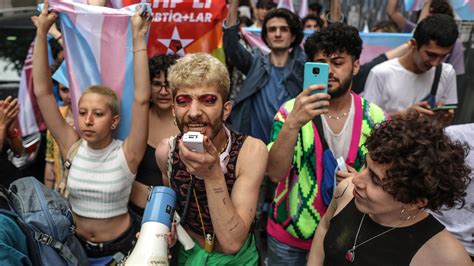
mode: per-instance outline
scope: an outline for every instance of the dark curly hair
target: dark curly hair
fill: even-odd
[[[391,195],[398,201],[406,204],[413,203],[420,199],[427,199],[427,204],[425,208],[435,211],[444,206],[451,208],[458,204],[462,207],[465,203],[466,189],[469,182],[470,168],[463,162],[470,148],[466,145],[449,139],[444,133],[442,125],[430,118],[414,112],[409,114],[406,118],[398,118],[380,123],[374,129],[365,144],[373,161],[389,166],[382,184],[383,189]]]
[[[422,45],[426,45],[433,41],[439,46],[444,47],[449,47],[455,44],[456,40],[458,37],[458,28],[456,23],[454,19],[448,15],[442,14],[435,14],[429,16],[421,21],[417,26],[414,33],[413,38],[416,40],[417,48],[420,49]]]
[[[266,41],[267,33],[268,35],[266,25],[270,19],[275,18],[281,18],[285,19],[290,29],[290,31],[295,38],[291,44],[291,48],[293,48],[300,44],[303,39],[304,35],[303,28],[300,19],[297,15],[290,11],[286,9],[282,8],[277,8],[279,9],[274,9],[268,12],[264,19],[261,30],[261,37],[264,42],[268,46],[267,39]]]
[[[345,52],[353,57],[355,60],[359,59],[362,49],[362,41],[356,28],[343,23],[336,22],[331,24],[326,28],[321,29],[321,31],[313,33],[305,42],[304,47],[308,60],[312,61],[316,54],[322,51],[324,54],[329,55],[339,52]]]
[[[454,12],[452,7],[448,0],[432,0],[430,6],[430,13],[433,14],[444,14],[448,15],[453,18],[454,18]]]
[[[174,54],[161,54],[153,57],[149,59],[149,63],[150,81],[152,81],[154,77],[158,76],[160,73],[160,71],[163,71],[165,75],[165,80],[167,80],[168,72],[168,68],[176,63],[176,61],[179,57],[178,55]]]

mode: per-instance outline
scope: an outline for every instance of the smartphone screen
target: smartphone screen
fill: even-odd
[[[306,62],[308,63],[305,63],[304,72],[304,82],[303,89],[307,89],[310,85],[321,84],[326,86],[326,88],[324,89],[315,91],[315,93],[320,93],[322,92],[327,93],[328,80],[329,74],[329,65],[325,63],[310,62]]]

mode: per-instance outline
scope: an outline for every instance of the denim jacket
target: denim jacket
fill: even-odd
[[[239,93],[235,97],[232,111],[230,115],[230,127],[238,132],[246,134],[250,134],[250,113],[252,109],[251,104],[254,97],[267,83],[270,75],[271,65],[270,54],[264,55],[256,48],[253,49],[252,53],[246,50],[239,42],[239,26],[226,27],[224,23],[223,32],[224,32],[223,41],[225,56],[231,61],[234,66],[246,75],[246,79],[243,83]],[[284,74],[284,80],[285,86],[291,98],[295,97],[302,91],[304,72],[304,64],[306,60],[306,55],[301,47],[297,45],[290,53],[286,68]]]

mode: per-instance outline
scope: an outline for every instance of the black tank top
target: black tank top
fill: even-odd
[[[413,257],[421,247],[432,237],[444,229],[443,225],[430,215],[421,221],[413,225],[395,229],[372,240],[356,248],[354,262],[348,262],[345,258],[346,252],[353,246],[356,233],[361,221],[363,214],[356,208],[354,198],[341,212],[331,219],[329,228],[324,239],[324,248],[325,256],[324,265],[409,265]],[[391,228],[383,226],[376,223],[367,215],[361,227],[357,243],[361,243],[370,238]]]
[[[138,166],[136,178],[135,180],[148,186],[163,186],[163,181],[161,172],[156,162],[155,152],[155,148],[147,144],[145,153],[143,158],[139,166]]]
[[[173,153],[172,171],[170,181],[170,187],[177,192],[176,211],[181,215],[186,202],[186,197],[191,179],[189,174],[186,170],[185,166],[179,157],[179,149],[177,144]],[[229,153],[229,160],[227,164],[227,173],[224,175],[229,195],[230,195],[234,184],[236,180],[235,169],[239,152],[247,136],[229,130],[231,137],[231,147]],[[206,234],[213,234],[212,222],[211,220],[205,187],[204,180],[196,179],[195,184],[195,189],[202,215]],[[193,195],[191,199],[185,224],[190,230],[198,234],[203,234],[198,209]],[[181,135],[177,135],[177,140],[181,139]]]

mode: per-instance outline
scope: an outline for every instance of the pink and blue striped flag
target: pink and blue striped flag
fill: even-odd
[[[132,33],[130,20],[136,6],[130,6],[120,9],[116,9],[105,7],[85,5],[79,1],[51,0],[50,7],[59,13],[64,46],[68,83],[71,94],[72,109],[77,124],[78,102],[83,91],[91,85],[101,84],[111,88],[116,92],[120,102],[120,123],[116,137],[122,139],[127,137],[130,129],[131,119],[131,109],[133,98],[133,68]]]
[[[361,31],[360,36],[363,41],[363,48],[362,53],[360,59],[361,64],[368,62],[375,57],[387,51],[397,47],[410,39],[412,35],[409,33],[362,33]],[[250,28],[242,28],[242,33],[245,39],[250,45],[253,48],[258,47],[262,53],[266,54],[270,52],[270,49],[265,45],[260,36],[260,29]],[[306,30],[305,33],[305,39],[314,32]]]
[[[406,0],[404,1],[405,11],[417,11],[422,9],[424,0]]]
[[[46,129],[46,125],[39,109],[34,91],[32,75],[32,62],[34,46],[34,40],[31,44],[26,57],[21,74],[18,95],[18,101],[21,108],[17,119],[22,138],[24,137]],[[51,47],[48,42],[48,61],[50,65],[53,61]],[[48,37],[49,40],[52,37]]]
[[[284,8],[290,10],[291,12],[295,12],[293,4],[293,1],[291,0],[279,0],[277,6],[277,8]]]
[[[302,0],[300,4],[300,7],[298,13],[299,17],[302,18],[306,17],[308,13],[308,0]]]
[[[474,20],[474,1],[472,0],[451,0],[451,1],[453,8],[458,16],[459,16],[461,20],[470,20],[470,21]]]

